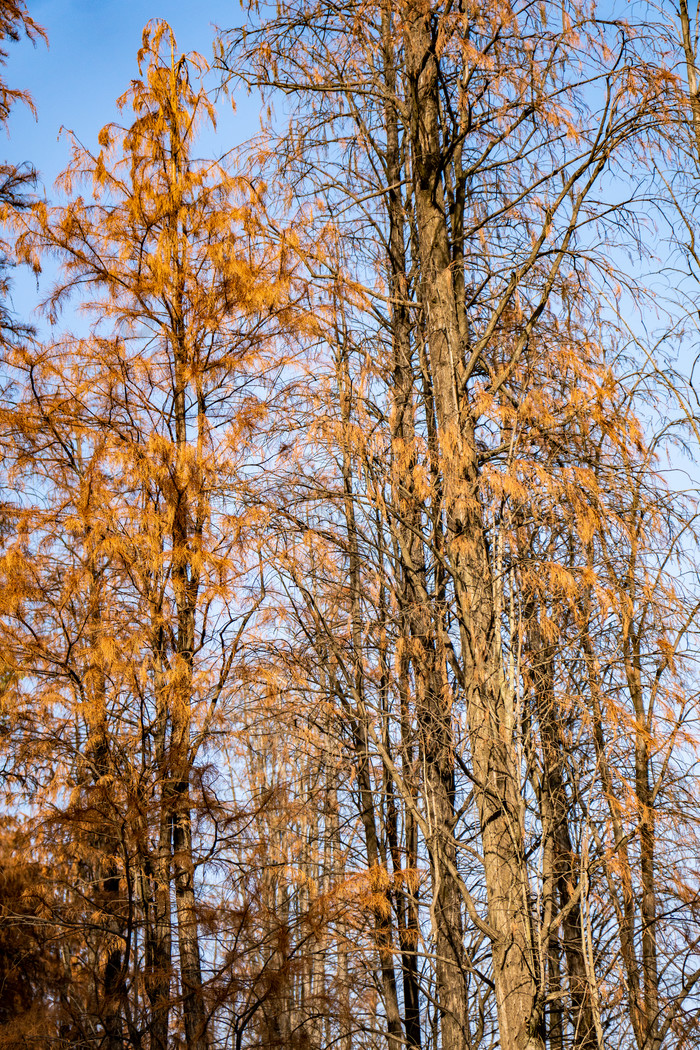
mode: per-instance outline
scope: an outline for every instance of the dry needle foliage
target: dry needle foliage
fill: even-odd
[[[575,2],[426,4],[420,0],[283,0],[273,9],[249,5],[243,26],[218,32],[214,68],[199,54],[181,55],[165,21],[146,26],[136,75],[94,149],[70,137],[71,160],[50,203],[27,197],[21,172],[3,195],[8,255],[39,270],[48,257],[58,265],[41,335],[4,316],[0,548],[0,746],[5,815],[0,842],[0,1043],[7,1047],[273,1050],[687,1050],[697,1044],[700,925],[698,869],[697,496],[667,466],[697,450],[692,378],[662,367],[651,328],[666,324],[648,270],[653,252],[652,196],[661,226],[679,214],[683,232],[667,253],[694,262],[697,175],[697,41],[691,13],[643,6],[618,14]],[[240,83],[261,92],[269,107],[258,136],[219,160],[199,158],[199,136]],[[668,294],[666,339],[689,340],[686,284]],[[0,4],[0,33],[42,35],[22,5]],[[5,109],[22,93],[2,87]]]

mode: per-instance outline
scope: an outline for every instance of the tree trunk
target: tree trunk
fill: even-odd
[[[351,452],[350,423],[352,393],[346,346],[340,344],[340,356],[338,374],[341,414],[344,426],[342,460],[345,517],[349,554],[349,575],[352,633],[351,641],[354,678],[354,694],[359,702],[352,728],[361,813],[370,879],[374,882],[372,894],[386,897],[386,904],[373,908],[376,945],[379,957],[380,977],[387,1022],[387,1034],[389,1050],[400,1050],[403,1045],[403,1035],[393,959],[394,951],[389,886],[384,884],[388,874],[382,859],[377,831],[369,762],[369,743],[365,721],[367,714],[364,708],[364,672],[362,648],[362,631],[360,558],[355,517]]]
[[[465,345],[460,326],[442,185],[443,157],[440,136],[437,60],[431,35],[430,14],[423,5],[407,4],[405,31],[417,237],[422,274],[421,292],[430,356],[440,447],[443,461],[448,553],[457,602],[472,763],[480,820],[489,921],[497,936],[493,944],[493,972],[502,1050],[541,1050],[543,1004],[539,1001],[530,922],[527,873],[522,844],[519,791],[520,781],[504,704],[499,629],[494,613],[490,568],[479,499],[478,468],[474,423],[468,414],[463,383]],[[441,804],[436,815],[446,829],[449,822],[449,787],[444,775],[433,780]],[[444,725],[447,713],[435,708],[430,732]],[[444,739],[436,750],[444,765],[451,741]],[[446,941],[456,944],[462,933],[456,928],[446,930]],[[455,918],[448,905],[441,914],[448,923]],[[462,1037],[455,1050],[467,1044]]]
[[[550,831],[552,857],[552,907],[564,911],[561,927],[561,946],[557,929],[551,933],[553,955],[550,971],[558,975],[560,967],[560,947],[563,948],[567,972],[573,1034],[573,1047],[577,1050],[597,1050],[598,1044],[582,937],[581,909],[576,893],[580,870],[580,858],[572,846],[568,817],[569,808],[563,773],[566,754],[559,724],[560,715],[556,708],[554,691],[555,657],[554,647],[543,642],[533,611],[530,638],[531,668],[535,706],[540,729],[542,754],[542,826]],[[563,1019],[559,1016],[556,1025],[561,1026]],[[556,1038],[562,1042],[563,1030]]]

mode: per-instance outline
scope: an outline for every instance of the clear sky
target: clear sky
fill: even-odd
[[[8,44],[9,56],[5,73],[8,85],[30,91],[37,109],[37,120],[25,106],[17,105],[9,122],[9,138],[0,136],[0,160],[14,162],[30,161],[39,172],[47,196],[51,197],[53,181],[69,160],[69,141],[59,133],[62,126],[71,129],[87,147],[97,147],[97,134],[103,125],[119,117],[114,103],[137,74],[136,55],[144,25],[153,18],[167,19],[174,31],[181,52],[196,50],[211,60],[215,24],[225,28],[243,20],[240,5],[234,0],[32,0],[26,0],[29,13],[48,32],[49,48],[40,41],[33,47],[27,40]],[[239,97],[235,116],[225,102],[221,105],[217,143],[206,142],[207,154],[223,153],[259,130],[256,101]],[[13,305],[20,314],[36,302],[37,295],[33,279],[17,274],[14,283]]]
[[[214,24],[228,26],[241,20],[241,8],[234,0],[33,0],[27,0],[30,13],[48,31],[49,49],[39,42],[35,48],[25,41],[10,45],[6,78],[11,85],[28,89],[33,95],[38,112],[38,121],[23,107],[17,107],[10,121],[10,139],[2,153],[7,160],[30,160],[41,173],[48,190],[69,156],[66,139],[58,140],[60,126],[71,128],[86,145],[95,143],[98,130],[116,116],[114,102],[136,73],[136,57],[144,25],[152,18],[165,18],[173,28],[181,51],[197,50],[210,59]],[[220,140],[233,133],[239,143],[258,128],[252,106],[244,101],[235,122],[222,113]],[[222,151],[234,143],[222,144]]]

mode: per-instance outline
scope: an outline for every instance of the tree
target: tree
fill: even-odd
[[[694,420],[668,421],[658,377],[629,356],[624,319],[605,299],[618,277],[611,239],[638,253],[644,193],[621,180],[630,156],[655,162],[686,97],[648,30],[569,5],[326,4],[289,3],[220,42],[220,64],[287,100],[290,126],[249,143],[231,165],[194,159],[196,124],[214,119],[199,56],[180,56],[164,22],[146,27],[138,77],[121,102],[135,117],[104,129],[95,154],[75,141],[62,204],[19,217],[18,253],[32,263],[53,252],[64,268],[48,303],[52,336],[7,344],[9,385],[2,411],[6,527],[0,564],[3,765],[39,884],[36,895],[13,894],[28,957],[49,960],[50,981],[15,985],[25,1016],[46,1019],[48,1045],[224,1048],[598,1050],[607,1045],[652,1050],[693,1045],[698,974],[696,714],[697,500],[667,484],[661,457]],[[83,330],[55,334],[71,296],[91,321]],[[642,279],[627,278],[628,305],[644,300]]]
[[[35,185],[36,173],[30,165],[11,165],[3,162],[0,166],[0,215],[5,222],[18,211],[26,210],[33,199],[28,192]],[[29,14],[23,0],[2,0],[0,10],[0,66],[4,65],[8,54],[4,47],[5,41],[17,42],[24,35],[33,42],[40,38],[47,40],[44,31]],[[26,331],[26,326],[15,318],[8,304],[10,260],[12,256],[11,246],[4,240],[0,242],[0,293],[3,299],[0,314],[0,323],[4,342],[20,336]],[[0,76],[0,124],[6,127],[12,107],[19,101],[33,109],[32,97],[24,90],[10,87],[4,78]]]
[[[70,333],[52,344],[19,351],[14,362],[22,393],[7,423],[13,428],[15,469],[38,476],[51,501],[11,508],[21,536],[5,553],[3,588],[11,607],[5,637],[13,667],[36,683],[35,695],[20,702],[47,718],[41,730],[35,722],[25,735],[23,761],[44,743],[49,790],[61,783],[53,823],[83,860],[68,887],[69,906],[95,908],[98,920],[73,919],[86,930],[83,965],[98,975],[95,1001],[79,1008],[82,1038],[92,1042],[96,1023],[111,1047],[148,1034],[151,1048],[168,1046],[174,1017],[181,1019],[187,1046],[205,1048],[209,1023],[197,879],[205,844],[195,842],[195,828],[216,838],[217,805],[206,758],[221,719],[234,699],[241,639],[259,604],[255,517],[246,511],[246,465],[264,413],[268,370],[281,367],[276,338],[290,324],[292,275],[284,261],[284,242],[265,239],[253,193],[216,163],[195,161],[192,153],[198,122],[214,118],[204,87],[195,83],[207,66],[198,56],[179,57],[170,27],[158,22],[146,28],[139,63],[141,74],[119,104],[134,107],[134,124],[103,128],[97,155],[73,141],[73,160],[62,181],[67,195],[83,179],[91,183],[92,201],[73,194],[64,207],[38,207],[20,245],[26,257],[49,251],[61,259],[64,276],[48,302],[54,320],[64,299],[77,289],[95,324],[84,338]],[[171,909],[176,917],[180,1006],[174,1015]]]
[[[386,507],[387,490],[372,472],[377,461],[387,463],[366,436],[375,419],[395,421],[390,527],[399,554],[385,589],[401,598],[423,775],[423,837],[432,868],[436,990],[444,1045],[466,1046],[483,1033],[483,998],[471,1017],[467,990],[476,966],[464,951],[464,914],[488,943],[501,1046],[542,1046],[550,1000],[559,1001],[555,963],[540,946],[549,940],[556,955],[563,922],[574,1042],[587,1047],[597,1037],[589,949],[578,929],[577,856],[567,845],[564,792],[551,731],[557,717],[547,673],[534,675],[545,769],[540,811],[530,824],[526,756],[532,744],[528,723],[518,724],[521,664],[509,672],[507,639],[521,652],[523,631],[538,664],[548,649],[546,611],[516,590],[509,599],[541,622],[507,630],[493,516],[489,493],[541,516],[542,505],[513,497],[534,480],[550,498],[561,493],[560,460],[578,481],[565,489],[574,527],[597,530],[602,519],[575,446],[562,439],[550,468],[533,466],[529,456],[543,458],[558,416],[572,424],[568,398],[588,407],[610,380],[603,342],[594,347],[589,332],[601,322],[593,273],[607,277],[608,266],[587,239],[587,231],[605,223],[608,206],[593,198],[597,188],[630,149],[650,140],[657,114],[666,107],[668,75],[637,49],[633,32],[576,8],[492,5],[485,12],[415,4],[342,6],[287,4],[272,19],[229,36],[220,53],[223,69],[294,101],[288,137],[280,141],[281,175],[301,197],[320,199],[322,220],[333,222],[340,247],[329,261],[319,253],[311,264],[328,279],[329,300],[341,286],[356,329],[343,318],[327,336],[343,363],[337,385],[340,414],[354,399],[346,361],[357,353],[356,423],[338,443],[347,539],[335,549],[351,588],[352,651],[342,662],[350,722],[360,727],[359,754],[374,750],[407,807],[414,807],[413,795],[384,738],[380,701],[368,712],[365,688],[377,649],[362,662],[356,650],[372,619],[358,597],[369,592],[358,576],[357,515],[376,499]],[[484,869],[476,894],[460,871],[468,847],[455,830],[466,808],[476,810]],[[390,339],[393,393],[375,402],[363,339]],[[554,821],[553,873],[534,901],[532,851],[543,823]],[[434,488],[416,507],[413,478],[421,467],[412,406],[426,406],[419,433],[430,450]],[[324,638],[320,653],[338,633],[334,619],[319,620],[317,599],[302,585],[303,598]],[[408,1027],[395,1016],[390,972],[384,982],[389,1042]],[[363,528],[362,549],[380,573],[380,537]],[[562,363],[566,377],[554,405],[542,393]],[[432,564],[434,587],[427,594],[418,537]],[[463,703],[468,735],[456,742],[456,708]],[[638,433],[634,419],[621,418],[626,435]],[[570,364],[582,344],[586,351],[577,369]],[[420,367],[423,390],[410,389]],[[384,283],[370,284],[376,268]]]

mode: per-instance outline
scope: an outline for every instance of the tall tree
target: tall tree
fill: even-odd
[[[660,87],[637,53],[623,43],[614,72],[598,58],[612,47],[611,29],[572,5],[564,11],[496,4],[483,11],[415,3],[343,6],[285,4],[263,28],[249,27],[232,52],[244,78],[298,99],[282,170],[295,173],[301,192],[322,193],[347,245],[363,243],[346,219],[365,223],[366,254],[351,273],[353,295],[361,285],[377,313],[383,288],[368,287],[367,275],[381,251],[388,260],[386,328],[392,340],[396,388],[393,412],[409,439],[404,453],[396,456],[396,492],[406,492],[414,459],[406,379],[420,354],[430,404],[425,417],[438,459],[444,548],[433,550],[445,573],[450,626],[441,628],[442,614],[431,615],[429,636],[419,621],[419,609],[427,613],[419,558],[410,546],[416,527],[399,501],[395,511],[413,624],[408,632],[423,648],[413,661],[426,812],[431,818],[425,833],[433,874],[437,993],[444,1045],[466,1047],[471,1040],[466,987],[471,969],[463,950],[463,906],[490,943],[501,1043],[509,1048],[542,1046],[546,993],[537,950],[523,809],[522,752],[509,705],[485,488],[489,466],[505,453],[488,434],[500,414],[528,399],[529,360],[538,358],[537,339],[569,292],[583,249],[583,230],[594,221],[593,189],[635,135],[640,137]],[[458,870],[456,762],[465,759],[479,821],[487,911],[481,914]],[[465,703],[468,754],[455,756],[454,687]],[[447,652],[454,657],[455,686],[446,673]]]
[[[65,835],[80,834],[84,869],[81,892],[100,914],[93,945],[97,999],[91,1008],[110,1048],[147,1033],[152,1048],[167,1048],[174,1019],[180,1019],[188,1047],[205,1048],[210,1038],[197,877],[205,842],[194,838],[217,814],[204,770],[218,720],[233,701],[240,640],[260,601],[254,520],[246,511],[244,466],[265,406],[268,369],[281,367],[277,337],[290,321],[290,279],[282,241],[265,238],[249,188],[216,163],[194,160],[196,126],[215,117],[200,77],[207,66],[198,56],[179,56],[170,27],[160,21],[146,28],[139,58],[140,76],[119,103],[135,111],[132,125],[104,127],[96,154],[73,142],[73,160],[62,182],[70,201],[63,207],[37,209],[21,243],[28,256],[51,251],[63,264],[63,278],[48,301],[54,320],[64,299],[77,289],[95,322],[88,336],[67,335],[50,346],[19,352],[13,362],[24,392],[13,420],[17,469],[42,476],[52,503],[25,507],[23,537],[6,556],[4,585],[14,604],[6,638],[14,667],[46,684],[47,722],[38,737],[51,741],[70,800],[57,798]],[[176,919],[177,967],[171,953],[172,912]],[[87,180],[92,199],[75,194],[74,185]],[[26,577],[13,559],[24,548]],[[174,998],[173,974],[179,973],[180,993]]]

